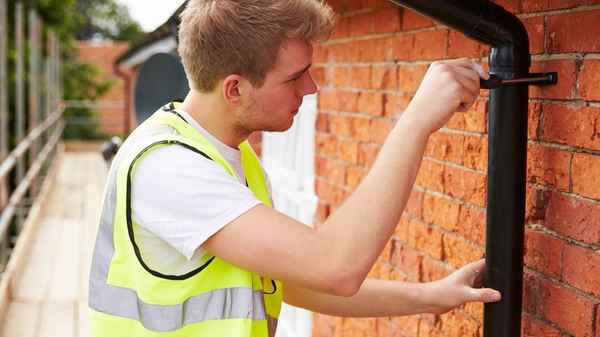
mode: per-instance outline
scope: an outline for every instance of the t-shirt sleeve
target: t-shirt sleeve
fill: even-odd
[[[221,165],[179,145],[173,145],[155,150],[149,154],[138,164],[132,180],[132,216],[138,224],[163,240],[189,259],[193,256],[194,252],[210,237],[233,220],[257,205],[261,203],[248,188],[227,172]]]

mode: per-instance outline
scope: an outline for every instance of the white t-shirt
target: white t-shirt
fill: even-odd
[[[193,151],[178,145],[167,146],[152,151],[139,162],[132,178],[132,218],[140,227],[136,229],[135,238],[143,259],[150,269],[169,275],[181,275],[195,269],[205,256],[201,246],[206,240],[236,218],[261,203],[246,185],[242,168],[240,151],[223,143],[204,129],[185,111],[176,110],[183,118],[213,144],[223,157],[230,163],[244,183],[227,173],[221,165]],[[266,181],[270,190],[268,175]]]

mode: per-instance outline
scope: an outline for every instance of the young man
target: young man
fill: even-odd
[[[190,0],[182,16],[179,51],[192,89],[182,105],[168,104],[135,130],[119,150],[110,171],[90,279],[91,330],[93,336],[216,336],[225,337],[274,336],[282,301],[321,313],[344,316],[387,316],[445,312],[468,301],[499,301],[497,290],[476,288],[484,267],[483,261],[473,262],[441,280],[423,284],[369,279],[365,278],[393,232],[408,199],[429,135],[444,125],[455,111],[468,109],[479,95],[479,78],[486,75],[478,64],[465,60],[432,63],[418,91],[390,133],[370,171],[353,194],[316,230],[273,210],[267,177],[246,139],[254,131],[285,131],[291,126],[304,96],[318,91],[309,72],[312,61],[312,42],[328,34],[333,26],[333,14],[328,6],[317,0]]]

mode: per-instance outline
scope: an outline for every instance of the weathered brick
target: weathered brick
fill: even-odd
[[[448,37],[448,52],[447,57],[450,58],[468,57],[471,58],[479,58],[489,54],[489,48],[488,46],[470,38],[465,36],[464,34],[455,30],[450,30]]]
[[[347,137],[351,136],[351,121],[350,117],[346,116],[338,115],[331,115],[329,118],[330,123],[329,124],[331,133],[337,137]]]
[[[310,69],[310,74],[315,83],[320,87],[325,85],[326,79],[325,72],[325,68],[320,66],[315,66]]]
[[[336,91],[336,110],[346,112],[358,112],[360,94],[358,93],[346,91]]]
[[[356,166],[351,166],[347,168],[346,175],[346,184],[350,189],[354,190],[360,183],[363,179],[366,174],[366,172],[363,168]]]
[[[597,182],[600,175],[600,157],[592,155],[580,153],[574,154],[571,175],[572,176],[573,192],[591,198],[600,199],[600,186]]]
[[[543,317],[557,324],[563,329],[572,335],[584,337],[592,337],[593,317],[594,307],[595,303],[591,300],[583,297],[569,290],[554,283],[542,280],[541,282],[542,288],[542,300],[541,307]]]
[[[409,246],[425,253],[429,254],[432,258],[440,260],[442,257],[442,233],[438,230],[418,220],[412,219],[414,220],[409,221]]]
[[[402,30],[410,30],[420,28],[430,27],[434,25],[434,23],[431,19],[420,14],[410,9],[403,10]]]
[[[443,132],[444,131],[437,131],[430,136],[425,153],[426,155],[439,160],[452,162],[458,164],[462,164],[464,149],[464,136],[460,134]]]
[[[358,164],[366,168],[370,168],[375,160],[379,152],[381,146],[377,144],[372,144],[360,143],[358,153]]]
[[[336,67],[332,69],[332,78],[333,82],[332,83],[335,87],[344,88],[350,86],[351,81],[349,68],[345,67]]]
[[[536,140],[538,139],[538,135],[540,124],[540,120],[542,108],[542,104],[534,102],[530,102],[528,110],[528,139]]]
[[[545,226],[550,229],[574,239],[590,244],[600,244],[600,205],[595,204],[563,195],[560,193],[551,193],[549,199],[548,206],[546,209]]]
[[[564,246],[564,242],[549,235],[536,231],[528,230],[525,234],[525,256],[524,261],[527,266],[548,275],[560,278],[561,274],[561,258]]]
[[[371,137],[371,141],[381,144],[383,144],[394,125],[394,123],[388,119],[379,118],[371,120],[370,131]]]
[[[420,280],[422,282],[428,282],[438,280],[443,278],[450,274],[451,270],[447,268],[445,264],[439,261],[427,256],[425,256],[422,261],[422,276]]]
[[[600,253],[593,250],[572,245],[568,245],[564,248],[563,261],[563,266],[562,277],[570,284],[586,292],[594,294],[596,296],[600,296],[600,278],[598,277],[600,274]]]
[[[350,69],[351,87],[359,89],[367,89],[371,88],[371,66],[362,66],[360,67],[353,67]]]
[[[528,146],[527,169],[527,181],[531,183],[553,186],[564,191],[568,191],[569,185],[569,172],[572,153],[555,149],[537,144],[531,144]]]
[[[350,21],[351,17],[340,17],[337,21],[333,31],[329,39],[332,40],[338,39],[345,38],[350,36]]]
[[[361,92],[358,101],[358,112],[361,112],[376,116],[382,116],[384,107],[383,102],[384,97],[382,93],[364,92]]]
[[[399,95],[385,94],[385,106],[384,111],[385,109],[384,115],[387,117],[394,118],[401,114],[406,109],[410,102],[411,98],[410,96]]]
[[[441,29],[439,30],[419,32],[415,34],[414,42],[414,46],[411,52],[411,59],[416,60],[434,60],[446,57],[446,53],[448,30],[446,29]]]
[[[462,199],[478,206],[485,207],[486,199],[486,180],[484,175],[453,167],[445,167],[443,174],[444,193],[457,198]]]
[[[415,93],[417,90],[429,66],[423,65],[403,65],[398,67],[398,78],[399,90],[404,93]]]
[[[422,218],[423,197],[424,193],[417,190],[413,189],[410,195],[405,208],[406,213],[414,217],[418,218]]]
[[[597,21],[600,16],[600,10],[566,13],[559,15],[548,17],[548,33],[549,51],[554,53],[573,52],[596,52],[600,51],[600,41],[598,37],[600,34],[600,26]]]
[[[458,223],[458,218],[460,209],[460,205],[458,203],[445,198],[442,198],[425,193],[423,203],[423,218],[425,222],[439,225],[440,226],[447,230],[452,231],[456,230]]]
[[[403,245],[400,241],[394,240],[394,244],[391,259],[390,261],[392,265],[396,267],[417,279],[419,278],[422,258],[421,254],[415,250]]]
[[[532,55],[544,53],[545,47],[545,31],[544,16],[538,16],[536,17],[532,17],[521,19],[528,33],[530,44],[530,52]]]
[[[445,126],[451,129],[455,129],[485,133],[487,129],[487,99],[481,99],[476,101],[474,105],[466,112],[458,112],[453,115]]]
[[[317,154],[330,157],[335,157],[337,154],[337,142],[336,138],[329,134],[321,133],[317,133],[316,138],[316,142]]]
[[[351,140],[338,140],[338,148],[337,152],[340,159],[350,164],[358,164],[358,142]]]
[[[485,244],[486,226],[486,212],[472,207],[462,206],[460,207],[459,216],[459,223],[456,229],[457,233],[476,244],[483,245]]]
[[[488,144],[486,137],[470,136],[465,136],[464,151],[464,165],[472,169],[482,171],[487,171],[487,166]]]
[[[543,106],[543,122],[542,139],[551,142],[561,143],[579,147],[583,147],[596,150],[600,150],[600,130],[597,129],[596,125],[600,125],[600,108],[588,107],[581,106],[577,107],[554,104],[548,104]]]
[[[523,276],[523,311],[532,314],[537,314],[541,306],[542,300],[541,302],[542,294],[541,287],[539,278],[534,274],[526,270],[525,269]]]
[[[583,1],[579,0],[522,0],[522,8],[523,12],[531,12],[544,11],[558,9],[572,8],[577,6],[578,4],[582,4]]]
[[[372,14],[374,22],[374,33],[390,33],[397,32],[401,30],[401,24],[402,10],[400,7],[394,6],[395,7],[382,8],[376,11]]]
[[[544,86],[529,86],[529,94],[530,98],[566,99],[570,99],[575,98],[576,88],[576,76],[577,70],[575,60],[549,60],[545,61],[532,62],[531,72],[557,72],[560,79],[556,85]]]
[[[350,117],[351,125],[351,134],[353,139],[360,141],[366,141],[370,140],[370,128],[371,118],[365,117]]]
[[[350,17],[349,25],[350,35],[354,37],[372,34],[374,31],[373,15],[370,13],[363,13],[365,14],[360,14]]]
[[[416,180],[416,185],[435,191],[440,192],[444,192],[444,166],[436,162],[429,160],[423,160],[419,171]]]
[[[376,66],[372,68],[372,88],[386,90],[386,89],[393,90],[397,90],[398,86],[397,66]]]
[[[453,266],[458,268],[482,258],[483,254],[483,248],[474,245],[455,235],[449,234],[444,234],[443,239],[444,259]]]
[[[413,46],[414,46],[414,34],[408,35],[399,35],[395,36],[390,39],[392,50],[391,48],[392,54],[391,52],[392,59],[386,59],[386,61],[405,61],[410,59]]]
[[[561,332],[544,322],[526,313],[522,317],[522,337],[561,337]]]
[[[325,113],[318,113],[317,116],[315,128],[317,131],[326,133],[329,132],[329,115]]]
[[[547,207],[548,192],[540,189],[537,189],[532,186],[527,186],[526,188],[525,223],[536,223],[544,219],[545,212]]]
[[[600,60],[593,59],[591,60],[584,60],[579,78],[580,92],[581,97],[588,100],[600,100],[600,86],[597,84],[600,83]]]

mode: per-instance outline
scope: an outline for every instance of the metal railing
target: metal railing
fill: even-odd
[[[7,25],[7,14],[8,9],[6,0],[0,0],[0,272],[4,270],[13,244],[21,229],[30,208],[37,198],[48,170],[56,156],[57,148],[64,128],[63,111],[61,102],[60,57],[59,43],[55,33],[49,31],[44,42],[42,32],[43,24],[35,12],[29,10],[26,24],[23,3],[15,2],[14,14],[15,84],[9,88],[8,79],[7,53],[9,41],[9,31]],[[14,109],[9,110],[9,90],[14,90]],[[27,36],[23,33],[27,29]]]

